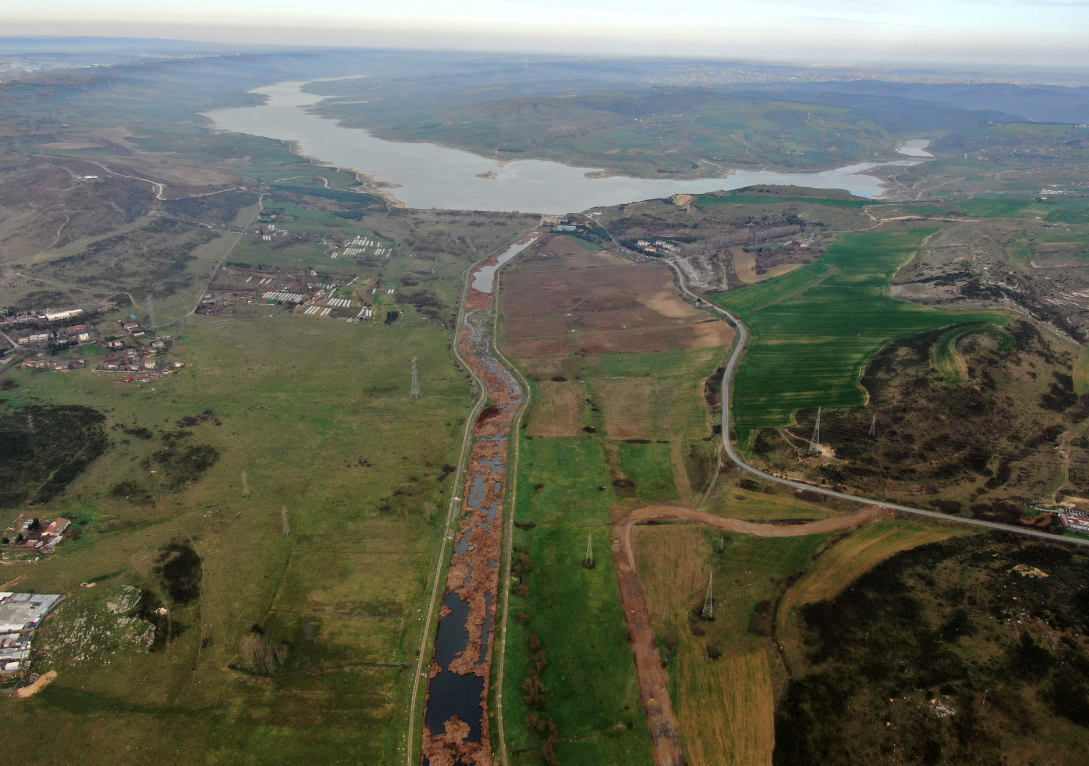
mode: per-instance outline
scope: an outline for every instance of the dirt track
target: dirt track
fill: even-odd
[[[651,521],[692,521],[733,532],[763,537],[794,537],[853,529],[888,516],[888,510],[868,505],[855,512],[803,524],[765,524],[720,517],[703,511],[673,506],[649,506],[628,513],[614,524],[612,530],[614,561],[635,658],[641,693],[652,739],[656,766],[680,766],[684,763],[677,720],[668,694],[668,675],[662,666],[631,546],[631,530],[637,523]]]

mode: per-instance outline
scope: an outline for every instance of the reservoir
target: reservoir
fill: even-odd
[[[913,139],[904,142],[898,147],[897,151],[901,154],[912,157],[929,158],[935,156],[925,149],[932,142],[927,139]]]
[[[307,110],[325,97],[303,92],[304,82],[285,82],[252,91],[268,98],[265,105],[216,111],[208,115],[220,129],[298,143],[302,153],[337,167],[358,170],[391,187],[388,191],[408,207],[445,209],[559,214],[682,193],[697,194],[761,184],[782,184],[821,188],[845,189],[859,196],[876,198],[885,191],[879,179],[862,172],[884,163],[862,163],[816,173],[787,173],[739,170],[724,178],[692,180],[642,179],[624,177],[588,178],[596,169],[573,167],[550,161],[522,160],[503,164],[465,151],[424,143],[391,142],[374,137],[364,130],[347,128]],[[479,178],[480,174],[494,174],[495,178]],[[893,164],[910,164],[907,159]]]

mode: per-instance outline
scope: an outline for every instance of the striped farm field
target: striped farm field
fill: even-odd
[[[710,662],[696,641],[685,636],[680,645],[678,697],[678,715],[684,749],[691,766],[771,766],[774,746],[774,693],[769,663],[764,648],[757,647],[745,649]]]
[[[857,406],[865,403],[865,393],[858,381],[865,363],[890,341],[956,324],[973,323],[1002,324],[1009,317],[997,312],[954,312],[931,309],[889,297],[889,280],[936,229],[920,229],[905,231],[843,234],[820,260],[780,278],[712,296],[713,301],[737,314],[752,332],[749,347],[736,373],[732,411],[739,442],[744,446],[756,429],[790,426],[797,410]]]

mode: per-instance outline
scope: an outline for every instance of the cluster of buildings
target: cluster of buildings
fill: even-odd
[[[82,368],[86,366],[86,361],[82,359],[73,359],[49,360],[42,358],[34,358],[23,361],[19,366],[23,368],[59,371],[67,371]]]
[[[288,236],[288,232],[277,228],[273,223],[263,227],[258,226],[258,235],[262,241],[271,242],[276,237],[284,237]]]
[[[1039,513],[1054,514],[1058,519],[1064,529],[1089,535],[1089,510],[1085,507],[1088,503],[1082,498],[1068,498],[1060,503],[1032,501],[1028,503],[1028,508]]]
[[[8,528],[7,533],[0,541],[1,545],[24,551],[46,551],[51,550],[62,540],[70,525],[70,520],[60,517],[47,524],[36,518],[27,519]]]
[[[105,346],[110,352],[99,365],[98,370],[113,372],[155,372],[160,364],[157,357],[165,348],[170,336],[151,337],[145,344],[128,345],[124,340],[116,339],[106,341]],[[118,320],[121,329],[135,339],[146,337],[147,329],[137,321],[133,315],[126,320]],[[125,380],[130,383],[133,378]]]
[[[16,344],[21,347],[31,347],[51,344],[61,349],[92,343],[95,337],[95,328],[84,323],[44,331],[40,330],[31,330],[12,333],[15,337]]]
[[[1089,512],[1075,509],[1065,508],[1058,512],[1058,517],[1064,528],[1085,534],[1089,534]]]
[[[124,332],[134,337],[142,337],[146,335],[146,330],[137,319],[135,315],[130,315],[129,319],[122,319],[117,321]]]
[[[636,247],[640,250],[646,253],[656,253],[660,250],[670,253],[676,252],[677,248],[675,244],[662,240],[649,241],[640,239],[636,243]]]
[[[17,673],[25,667],[30,658],[32,636],[44,618],[65,598],[61,595],[53,595],[0,592],[0,677],[7,676]]]
[[[107,311],[109,307],[95,304],[85,304],[59,309],[50,309],[27,311],[0,319],[0,327],[46,322],[51,323],[71,320],[83,316],[89,316]]]

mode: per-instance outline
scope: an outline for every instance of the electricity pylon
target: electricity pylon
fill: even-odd
[[[587,568],[594,568],[594,559],[592,549],[592,535],[588,535],[587,546],[583,564]]]
[[[709,620],[713,618],[713,571],[709,576],[709,580],[703,608],[702,615],[703,618]]]
[[[411,371],[411,389],[410,394],[413,399],[420,399],[421,394],[418,376],[418,365],[417,358],[413,356]]]
[[[809,448],[808,454],[811,456],[820,454],[820,424],[822,408],[818,407],[815,425]]]

